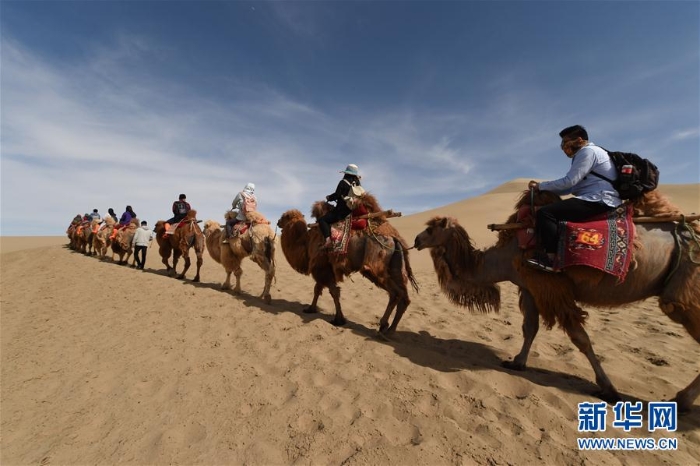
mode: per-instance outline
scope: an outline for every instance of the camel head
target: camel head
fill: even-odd
[[[460,233],[460,236],[464,236],[468,237],[465,230],[461,227],[455,218],[449,217],[438,217],[433,218],[426,223],[427,227],[425,230],[417,235],[414,241],[414,247],[419,250],[441,246],[445,246],[451,239],[454,233]]]
[[[213,220],[206,220],[203,225],[203,232],[205,236],[206,237],[207,237],[214,232],[219,230],[221,229],[221,225],[217,222]]]
[[[284,229],[288,225],[292,222],[299,221],[305,221],[304,216],[299,210],[293,209],[282,214],[280,218],[277,223],[277,227]]]

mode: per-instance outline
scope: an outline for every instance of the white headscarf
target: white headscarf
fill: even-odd
[[[253,183],[247,183],[242,191],[249,194],[254,194],[255,188],[255,184]]]

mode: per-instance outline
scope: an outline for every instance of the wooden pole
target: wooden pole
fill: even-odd
[[[682,216],[678,215],[659,217],[633,217],[633,223],[661,223],[676,222],[681,221],[684,217],[686,222],[692,222],[700,219],[700,215],[696,214]],[[526,228],[532,226],[522,223],[508,223],[504,224],[491,224],[487,225],[487,228],[493,231],[502,230],[509,230]]]
[[[353,218],[358,219],[368,219],[380,217],[384,216],[384,217],[388,218],[401,217],[403,213],[399,212],[395,212],[390,209],[389,210],[378,212],[371,213],[356,217]],[[315,227],[319,224],[315,223],[311,223],[306,225],[309,227]]]

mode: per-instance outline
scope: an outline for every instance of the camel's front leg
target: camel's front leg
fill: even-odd
[[[191,261],[189,257],[189,251],[182,251],[181,254],[184,259],[184,266],[183,271],[176,277],[179,279],[184,279],[187,272],[191,264]]]
[[[233,290],[234,293],[240,293],[241,291],[241,277],[243,273],[242,269],[240,266],[240,262],[238,266],[234,271],[234,273],[236,280],[236,284]]]
[[[231,288],[231,280],[232,270],[230,269],[225,269],[226,271],[226,278],[223,284],[222,285],[222,290],[230,290]]]
[[[312,302],[308,307],[303,309],[303,313],[317,313],[318,311],[317,304],[318,300],[322,293],[324,286],[323,284],[317,282],[314,287],[314,294]]]
[[[334,283],[329,288],[329,292],[333,299],[335,306],[335,315],[330,323],[336,326],[341,326],[346,324],[347,322],[342,312],[340,302],[340,288]]]
[[[522,326],[523,340],[523,344],[520,352],[515,357],[513,361],[503,361],[501,366],[515,370],[525,370],[527,361],[532,344],[538,332],[539,326],[539,314],[536,305],[532,296],[528,291],[521,289],[520,300],[520,308],[524,318]]]
[[[176,269],[180,256],[180,252],[177,250],[173,250],[173,265],[171,270],[169,271],[171,276],[176,276],[177,274]]]
[[[203,258],[201,253],[197,253],[197,259],[196,266],[197,268],[196,272],[196,276],[194,277],[193,282],[199,282],[200,280],[200,270],[203,263]]]
[[[575,345],[588,359],[593,369],[596,376],[596,382],[601,389],[600,398],[610,403],[614,403],[621,400],[620,396],[605,373],[598,359],[593,350],[588,334],[580,323],[574,323],[565,329],[571,340]]]

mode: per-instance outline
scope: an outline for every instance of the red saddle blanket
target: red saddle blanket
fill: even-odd
[[[336,223],[331,226],[331,235],[332,247],[330,251],[331,253],[340,254],[347,254],[348,246],[350,239],[352,228],[352,218],[350,215],[343,220]]]
[[[592,218],[583,223],[565,222],[560,222],[560,233],[557,258],[557,268],[564,268],[575,265],[586,265],[616,276],[620,282],[624,281],[629,268],[633,252],[634,226],[632,218],[633,211],[631,206],[623,205],[612,211]]]
[[[233,237],[241,236],[242,235],[250,228],[251,224],[246,222],[240,222],[233,226]]]

